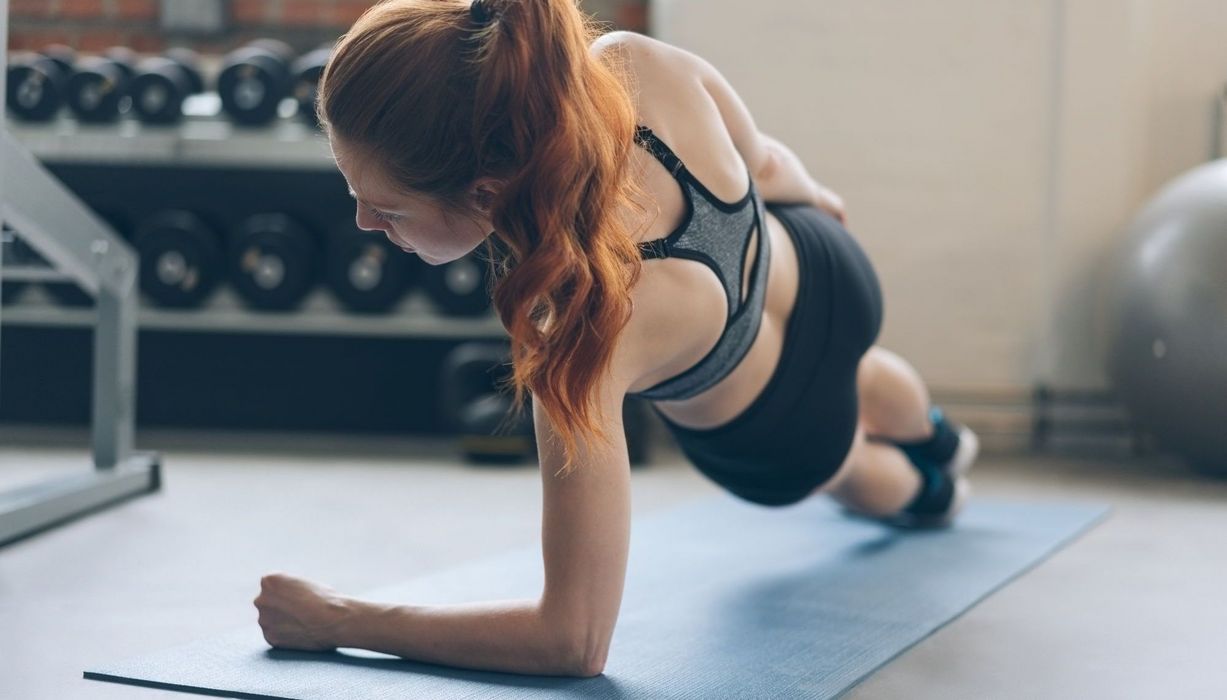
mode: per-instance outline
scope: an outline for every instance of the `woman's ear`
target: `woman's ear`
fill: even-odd
[[[488,177],[477,180],[470,191],[471,196],[476,208],[484,214],[489,213],[490,208],[501,189],[503,182]]]
[[[494,193],[485,189],[477,189],[474,194],[474,199],[477,209],[484,214],[488,214],[494,198]]]

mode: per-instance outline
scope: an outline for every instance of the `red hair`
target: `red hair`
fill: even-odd
[[[506,182],[490,208],[495,233],[486,244],[492,266],[492,301],[511,339],[515,412],[522,411],[527,393],[534,395],[562,440],[566,458],[563,471],[571,469],[581,433],[608,444],[595,394],[611,363],[616,339],[631,316],[630,291],[642,268],[633,232],[619,213],[623,206],[643,212],[634,199],[644,191],[629,170],[636,120],[624,58],[611,50],[594,57],[588,45],[602,32],[594,20],[580,11],[573,0],[481,0],[481,12],[471,11],[469,0],[386,0],[369,9],[338,42],[321,79],[317,110],[326,131],[376,158],[392,181],[407,191],[431,195],[454,214],[471,213],[467,190],[477,178],[491,176]]]

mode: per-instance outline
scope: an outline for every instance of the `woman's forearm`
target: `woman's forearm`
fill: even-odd
[[[581,676],[596,675],[579,652],[569,648],[559,630],[551,629],[541,614],[539,602],[530,600],[500,601],[440,606],[417,606],[378,603],[347,598],[345,618],[338,626],[334,644],[338,647],[358,648],[394,655],[410,660],[471,669],[537,675]]]

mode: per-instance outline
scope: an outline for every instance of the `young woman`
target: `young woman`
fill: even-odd
[[[781,507],[823,492],[853,514],[905,527],[949,525],[970,492],[964,473],[977,453],[974,433],[943,418],[914,369],[898,356],[874,345],[882,319],[882,297],[872,265],[849,232],[841,199],[812,179],[787,147],[759,132],[745,106],[719,72],[698,56],[642,35],[620,31],[602,36],[570,0],[387,0],[368,11],[338,43],[321,81],[318,110],[339,167],[357,201],[357,221],[435,266],[462,257],[484,243],[495,270],[492,300],[512,340],[515,396],[531,396],[544,491],[543,540],[545,583],[540,599],[429,607],[361,601],[283,573],[266,576],[256,602],[265,639],[275,647],[314,650],[363,648],[436,664],[531,674],[591,676],[602,672],[622,597],[630,527],[629,465],[620,417],[626,395],[649,398],[689,459],[702,473],[741,499]]]

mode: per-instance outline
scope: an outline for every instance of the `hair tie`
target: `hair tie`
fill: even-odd
[[[470,6],[470,10],[471,16],[476,23],[484,25],[491,22],[498,18],[498,13],[493,10],[491,0],[473,0]]]

